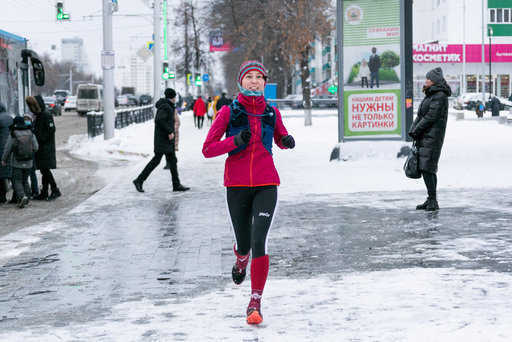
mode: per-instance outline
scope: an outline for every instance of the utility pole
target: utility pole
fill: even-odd
[[[462,89],[462,93],[466,93],[466,0],[462,0],[463,2],[463,53],[463,70]]]
[[[72,66],[70,66],[69,73],[69,85],[70,93],[72,96],[73,92],[73,88],[72,73]]]
[[[493,35],[493,31],[492,28],[489,28],[488,32],[489,42],[489,101],[491,98],[492,92],[492,88],[494,88],[490,85],[493,85],[492,74],[492,68],[491,70],[492,62],[492,47],[491,36]]]
[[[162,65],[161,58],[161,32],[160,21],[161,11],[160,0],[154,0],[154,15],[153,19],[154,27],[154,45],[153,49],[154,65],[154,101],[157,101],[161,96],[161,82],[160,78]]]
[[[482,0],[482,43],[481,50],[482,48],[481,63],[481,71],[482,81],[481,85],[482,99],[483,104],[485,105],[485,47],[485,24],[484,20],[485,10],[485,3],[484,5],[485,0]]]
[[[103,88],[104,126],[104,139],[107,140],[114,137],[115,120],[114,97],[114,80],[115,54],[113,50],[112,16],[113,10],[113,0],[103,0],[103,45],[102,58],[103,80]]]
[[[188,2],[184,1],[183,5],[184,9],[184,27],[185,25],[184,31],[185,53],[185,93],[187,96],[190,95],[189,86],[189,81],[188,76],[190,72],[190,62],[189,39],[188,33],[189,29],[189,12],[188,14],[189,7]]]

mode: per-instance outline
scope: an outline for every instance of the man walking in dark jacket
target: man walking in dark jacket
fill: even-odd
[[[428,197],[426,201],[415,208],[418,210],[434,211],[439,209],[436,192],[437,184],[437,176],[438,164],[444,140],[446,130],[448,113],[448,97],[451,96],[451,89],[443,77],[442,69],[438,67],[430,71],[426,75],[426,81],[423,90],[426,96],[421,103],[418,110],[418,114],[410,129],[409,134],[415,141],[419,154],[419,165],[428,193]]]
[[[381,61],[379,55],[376,54],[377,50],[374,46],[372,49],[372,54],[370,57],[368,65],[370,70],[370,78],[371,76],[370,88],[373,88],[374,84],[374,82],[376,83],[376,87],[379,88],[379,70],[381,66]]]
[[[218,100],[216,104],[216,107],[217,113],[224,105],[228,106],[230,105],[232,101],[227,98],[226,97],[226,93],[223,92],[220,99]]]
[[[155,118],[154,143],[154,156],[146,166],[139,176],[133,182],[138,192],[144,192],[143,187],[143,182],[148,178],[151,173],[159,164],[163,155],[165,155],[167,162],[170,166],[170,170],[172,177],[173,191],[186,191],[190,189],[182,185],[179,178],[177,166],[177,160],[175,152],[175,110],[176,94],[175,90],[171,88],[167,88],[164,93],[165,97],[158,100],[156,104],[157,112]]]

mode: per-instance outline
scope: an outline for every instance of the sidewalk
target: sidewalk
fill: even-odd
[[[265,321],[261,327],[247,327],[244,319],[250,288],[249,278],[239,287],[232,284],[231,275],[233,238],[227,218],[222,178],[223,158],[204,160],[200,154],[201,132],[192,130],[185,121],[183,146],[178,158],[182,182],[193,190],[183,193],[172,193],[170,173],[159,166],[144,185],[145,193],[136,192],[131,182],[148,159],[128,168],[109,185],[67,214],[52,221],[0,239],[0,250],[10,252],[0,255],[0,340],[15,341],[323,341],[331,340],[376,341],[508,341],[512,333],[509,299],[512,294],[512,210],[512,188],[479,189],[443,188],[440,192],[441,211],[436,214],[415,211],[413,206],[424,198],[424,190],[364,191],[346,193],[322,191],[322,187],[298,187],[294,173],[306,183],[315,181],[306,177],[306,161],[282,162],[301,155],[278,153],[280,171],[289,183],[280,188],[279,211],[268,242],[271,266],[262,306]],[[368,157],[359,157],[351,163],[339,164],[340,168],[359,169]]]

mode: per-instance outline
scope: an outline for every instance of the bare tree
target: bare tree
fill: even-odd
[[[311,125],[311,86],[309,60],[312,50],[312,44],[316,38],[322,39],[330,34],[334,27],[331,18],[332,7],[330,0],[265,0],[255,1],[233,0],[214,0],[210,8],[210,27],[223,29],[225,38],[231,41],[238,50],[227,54],[224,58],[225,65],[239,65],[245,59],[258,59],[264,63],[269,72],[270,79],[275,80],[280,84],[281,94],[288,90],[295,64],[299,64],[305,112],[305,125]],[[227,67],[226,72],[226,79],[230,81],[230,89],[236,89],[235,79],[238,69]]]

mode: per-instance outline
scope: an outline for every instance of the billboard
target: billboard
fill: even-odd
[[[413,59],[414,63],[463,63],[463,44],[417,44],[413,46]],[[491,51],[492,63],[512,63],[512,44],[492,44]],[[482,59],[482,46],[479,44],[466,44],[466,63],[481,63]],[[489,45],[486,44],[484,53],[485,63],[489,63]]]
[[[401,80],[401,0],[343,0],[343,92],[344,114],[343,135],[346,140],[355,139],[401,139],[403,122]]]
[[[223,38],[223,34],[221,30],[214,30],[210,32],[209,37],[210,48],[210,52],[221,51],[229,51],[232,49],[230,43],[225,41]]]

